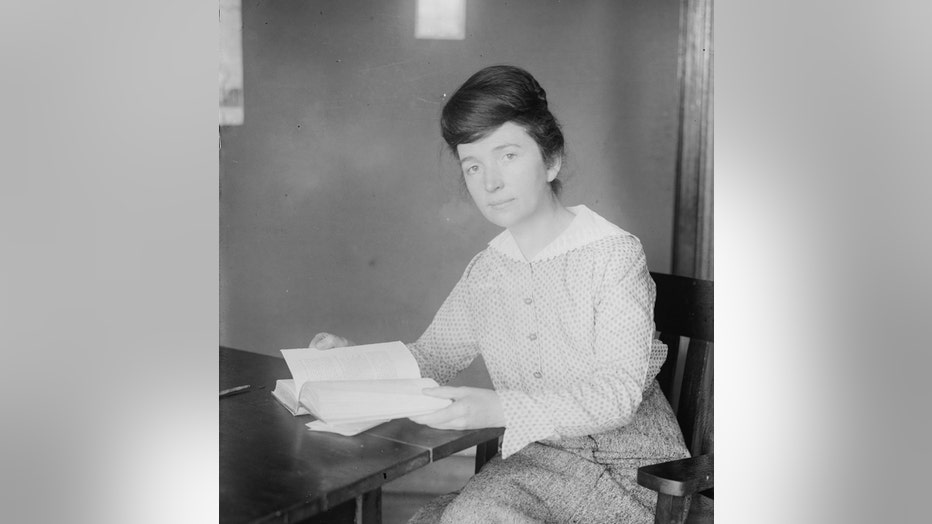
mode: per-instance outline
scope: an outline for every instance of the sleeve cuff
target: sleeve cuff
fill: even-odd
[[[502,449],[502,458],[504,459],[518,451],[527,445],[538,440],[559,438],[545,410],[527,394],[514,391],[500,391],[499,395],[501,400],[506,422],[506,429],[503,436]]]

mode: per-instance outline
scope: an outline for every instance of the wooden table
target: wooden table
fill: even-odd
[[[270,395],[276,380],[291,377],[283,359],[220,346],[220,389],[246,384],[252,385],[248,392],[220,399],[220,472],[220,523],[282,522],[381,522],[381,486],[415,469],[501,435],[502,427],[470,431],[437,430],[402,419],[383,424],[353,437],[310,431],[304,426],[312,416],[293,416]]]

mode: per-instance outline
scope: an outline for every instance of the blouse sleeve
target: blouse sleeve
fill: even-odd
[[[470,263],[459,281],[441,306],[428,328],[416,342],[407,345],[418,363],[422,377],[432,378],[442,385],[446,384],[470,364],[479,352],[468,304],[469,289],[468,284],[469,274],[479,255]]]
[[[499,392],[507,421],[502,450],[504,458],[537,440],[593,434],[624,426],[632,419],[640,404],[643,392],[658,370],[657,351],[666,349],[662,343],[654,344],[653,308],[655,296],[655,286],[649,274],[643,249],[635,237],[627,237],[611,254],[602,279],[595,294],[595,335],[593,345],[593,373],[590,378],[546,392],[528,393],[512,390]]]

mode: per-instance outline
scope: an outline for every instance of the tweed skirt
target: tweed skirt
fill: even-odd
[[[434,499],[422,508],[409,522],[413,524],[438,523],[463,524],[552,522],[557,523],[653,523],[656,493],[636,484],[637,467],[688,456],[679,427],[666,399],[655,382],[648,390],[633,420],[627,426],[605,433],[531,443],[504,461],[498,454],[459,491]]]

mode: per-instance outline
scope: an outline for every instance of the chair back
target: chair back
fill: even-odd
[[[713,282],[704,280],[652,272],[651,276],[656,284],[657,292],[654,314],[656,328],[660,333],[659,339],[668,346],[668,356],[656,378],[675,412],[687,446],[693,456],[713,452],[713,303]]]

